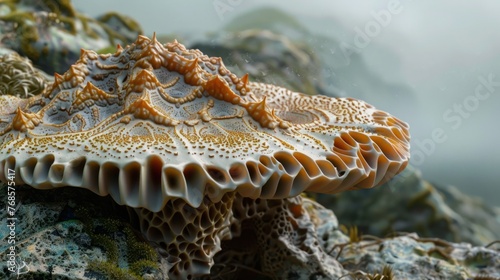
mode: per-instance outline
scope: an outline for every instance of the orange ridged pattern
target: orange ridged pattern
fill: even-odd
[[[41,95],[24,100],[11,96],[0,96],[0,181],[6,182],[7,169],[16,169],[16,183],[43,189],[67,186],[86,188],[100,195],[109,195],[118,203],[135,208],[145,223],[142,227],[145,234],[155,240],[164,239],[174,255],[184,258],[175,277],[209,269],[214,252],[220,249],[218,242],[229,222],[231,198],[235,196],[252,199],[280,199],[297,196],[304,191],[331,193],[380,185],[404,169],[409,159],[409,128],[406,123],[361,101],[350,98],[334,98],[323,96],[309,96],[272,85],[250,82],[248,75],[239,78],[228,70],[219,58],[208,57],[197,50],[189,50],[177,41],[163,45],[155,39],[139,36],[135,43],[123,48],[119,46],[114,54],[99,55],[92,51],[82,51],[80,59],[63,75],[56,74],[53,84]],[[165,207],[197,208],[202,216],[214,203],[226,213],[211,224],[203,224],[208,239],[184,243],[190,250],[206,254],[199,267],[186,256],[186,248],[173,246],[170,234],[187,231],[184,237],[195,238],[197,234],[193,229],[205,222],[192,217],[188,219],[177,209],[166,211]],[[170,232],[159,226],[165,223],[172,223]],[[209,251],[197,247],[211,243]],[[299,208],[291,208],[290,213],[297,215]],[[158,223],[146,224],[155,216]]]

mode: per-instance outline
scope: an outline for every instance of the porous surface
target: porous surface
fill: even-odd
[[[352,192],[347,192],[334,196],[320,195],[316,197],[319,202],[334,211],[342,224],[357,226],[360,232],[377,236],[385,236],[394,232],[415,232],[424,237],[433,237],[455,242],[465,242],[477,246],[484,245],[500,239],[500,208],[489,206],[478,198],[467,196],[451,186],[442,186],[428,182],[422,178],[420,171],[410,165],[401,173],[389,182],[377,188]]]
[[[211,271],[211,277],[218,279],[280,279],[281,275],[273,275],[262,270],[261,256],[275,257],[291,264],[269,264],[263,266],[282,271],[288,267],[303,279],[321,279],[321,274],[311,274],[311,269],[305,265],[315,264],[317,255],[330,264],[336,259],[342,266],[343,279],[368,279],[366,275],[380,274],[385,264],[392,267],[395,279],[424,279],[431,276],[435,279],[471,279],[481,276],[485,279],[494,279],[500,277],[500,249],[497,243],[487,247],[477,247],[464,243],[449,243],[439,239],[421,238],[414,234],[402,237],[373,239],[364,236],[365,241],[350,242],[348,237],[340,231],[336,218],[331,211],[307,199],[302,199],[301,206],[297,208],[293,198],[287,202],[269,202],[244,199],[233,206],[234,212],[239,217],[249,217],[237,226],[230,226],[235,236],[232,240],[222,240],[221,251],[214,256],[215,263]],[[17,198],[20,206],[16,215],[18,219],[19,255],[29,268],[19,279],[39,279],[45,277],[79,279],[97,279],[109,277],[116,279],[136,279],[141,276],[145,279],[166,279],[171,264],[165,262],[165,258],[155,259],[156,265],[147,264],[148,269],[137,275],[130,272],[132,265],[122,251],[131,251],[133,256],[144,255],[145,247],[130,246],[131,242],[124,242],[124,229],[113,229],[113,224],[123,225],[124,221],[116,217],[123,209],[114,209],[112,199],[97,196],[88,191],[65,188],[49,191],[41,191],[26,187],[17,191]],[[109,241],[107,246],[89,237],[94,234],[107,236]],[[0,188],[0,207],[5,208],[6,188],[3,184]],[[113,265],[109,264],[110,250],[118,247],[118,257]],[[89,270],[89,263],[96,262],[106,264],[101,271]],[[0,263],[0,278],[7,279],[6,261]],[[87,209],[90,219],[84,219],[75,211],[80,207]],[[276,222],[272,219],[261,221],[259,227],[254,227],[256,220],[260,216],[268,218],[277,217]],[[6,248],[2,242],[0,259],[6,259]],[[6,226],[2,224],[0,237],[4,239]],[[136,236],[140,243],[148,244]],[[265,224],[274,225],[270,230]],[[273,238],[264,234],[271,232]],[[288,217],[286,223],[282,215]],[[304,261],[304,256],[309,256],[308,260]],[[306,231],[301,225],[307,225]],[[88,198],[83,203],[82,198]],[[5,221],[5,216],[0,216]]]
[[[152,212],[143,208],[135,208],[141,231],[148,240],[157,244],[165,251],[165,262],[168,268],[169,276],[175,279],[192,279],[192,277],[209,274],[213,263],[213,257],[220,249],[221,240],[231,238],[229,227],[231,220],[231,210],[234,194],[229,192],[219,202],[215,203],[206,198],[198,208],[194,208],[181,199],[170,200],[160,212]],[[232,221],[238,223],[240,221]]]
[[[227,194],[219,203],[213,203],[207,199],[196,210],[180,199],[169,201],[162,211],[154,213],[144,209],[135,209],[141,230],[147,239],[159,245],[164,252],[165,258],[164,262],[171,278],[178,279],[191,279],[208,275],[215,277],[232,275],[238,279],[238,272],[231,269],[242,265],[255,269],[261,275],[267,275],[277,279],[309,279],[313,276],[317,279],[333,279],[346,273],[338,262],[324,251],[321,237],[318,236],[318,229],[321,224],[333,223],[328,227],[328,233],[336,227],[335,216],[329,211],[327,217],[319,217],[314,213],[322,211],[322,207],[308,200],[303,203],[302,197],[275,200],[251,199]],[[306,207],[315,209],[311,215],[307,212]],[[225,240],[225,245],[221,250],[221,242]],[[217,265],[213,269],[214,261]]]
[[[38,189],[50,189],[69,186],[88,189],[102,196],[110,195],[117,203],[133,208],[138,217],[140,229],[148,240],[160,246],[165,251],[168,276],[181,279],[208,274],[221,241],[237,234],[241,222],[256,218],[250,215],[234,218],[231,207],[234,198],[270,200],[252,213],[264,213],[265,222],[253,221],[261,243],[269,246],[262,255],[263,269],[266,273],[287,275],[319,273],[326,278],[337,274],[338,265],[322,251],[310,222],[300,209],[300,200],[293,202],[280,199],[296,196],[305,190],[330,193],[359,188],[369,188],[386,181],[406,167],[409,155],[409,140],[408,127],[404,122],[361,101],[347,98],[336,99],[320,96],[308,96],[271,85],[249,82],[248,74],[240,78],[228,71],[220,59],[206,56],[197,50],[189,50],[177,42],[162,45],[157,40],[139,36],[135,43],[112,54],[100,55],[92,51],[82,51],[80,59],[63,75],[56,74],[52,85],[39,96],[23,99],[13,96],[0,96],[0,180],[6,182],[8,172],[15,171],[14,181],[17,185],[26,184]],[[269,239],[267,222],[278,229],[279,243]],[[273,266],[276,256],[280,262],[292,264]]]
[[[4,181],[8,167],[17,171],[17,183],[44,189],[65,186],[83,187],[102,195],[111,195],[118,203],[137,208],[141,207],[155,212],[160,211],[170,199],[181,198],[194,207],[199,206],[205,195],[216,203],[225,193],[235,191],[244,197],[281,198],[296,196],[305,190],[328,193],[340,192],[348,189],[369,188],[386,181],[406,167],[409,156],[408,124],[361,101],[347,98],[334,99],[322,96],[308,96],[271,85],[248,82],[248,75],[239,78],[226,69],[220,59],[207,57],[197,50],[188,50],[176,42],[163,45],[140,35],[135,43],[113,54],[99,55],[91,51],[83,51],[80,59],[63,75],[56,75],[53,85],[40,96],[24,100],[8,96],[0,97],[0,180]]]
[[[228,279],[240,279],[246,272],[241,267],[251,268],[272,279],[335,279],[347,273],[342,267],[339,262],[324,250],[324,242],[319,233],[325,232],[319,227],[328,228],[328,235],[342,237],[333,233],[337,226],[335,217],[332,212],[322,213],[323,207],[307,199],[298,196],[293,198],[278,200],[253,200],[246,198],[235,199],[233,207],[233,222],[231,226],[232,240],[223,242],[222,251],[215,256],[215,265],[211,274],[212,278],[221,277]],[[337,242],[342,241],[341,237]]]
[[[23,194],[22,190],[16,190],[16,199],[19,206],[13,217],[7,215],[8,211],[1,211],[0,218],[5,222],[0,229],[0,239],[5,240],[9,235],[8,218],[16,218],[15,225],[15,243],[2,242],[0,249],[0,258],[6,261],[10,246],[15,246],[16,260],[16,270],[20,275],[20,279],[34,279],[50,275],[61,278],[66,277],[77,279],[84,279],[84,272],[90,258],[96,260],[102,259],[103,253],[100,248],[90,246],[90,239],[87,244],[79,243],[89,237],[83,230],[83,225],[77,221],[57,221],[67,202],[28,201],[22,198]],[[7,269],[7,262],[2,260],[0,269],[0,278],[7,279],[13,275]],[[0,194],[2,209],[6,209],[7,193],[7,187],[2,185]]]
[[[123,209],[111,206],[115,203],[108,198],[98,196],[84,189],[78,190],[66,188],[53,191],[41,191],[25,186],[18,186],[15,192],[17,210],[13,216],[8,216],[6,211],[0,211],[1,226],[0,231],[0,240],[6,240],[9,235],[8,218],[15,217],[15,243],[0,242],[0,279],[128,279],[132,280],[147,279],[164,279],[168,273],[161,269],[158,257],[153,248],[138,234],[132,233],[130,225],[119,217]],[[7,260],[10,246],[15,246],[16,259],[18,275],[7,270]],[[7,187],[0,183],[0,206],[5,210],[7,198]]]

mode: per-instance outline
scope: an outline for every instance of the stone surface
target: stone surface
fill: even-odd
[[[67,188],[54,191],[38,191],[26,186],[16,188],[15,193],[17,210],[12,217],[5,211],[0,212],[0,239],[5,240],[10,236],[14,236],[15,243],[10,244],[2,242],[0,246],[0,279],[8,279],[19,273],[19,279],[104,279],[109,276],[113,279],[163,279],[166,274],[162,269],[157,255],[154,250],[123,218],[127,218],[126,210],[110,202],[109,197],[99,197],[85,190],[71,190]],[[14,275],[9,270],[10,246],[15,246],[16,262]],[[0,186],[0,204],[2,209],[6,209],[7,193],[7,185]],[[7,226],[8,218],[15,218],[15,234],[11,234]],[[87,203],[81,200],[87,197],[93,202]]]
[[[338,260],[349,273],[351,277],[367,274],[375,275],[380,274],[386,266],[391,268],[394,279],[471,279],[476,276],[489,277],[485,279],[500,279],[500,251],[493,248],[477,247],[464,243],[448,243],[439,239],[420,238],[415,233],[404,236],[392,238],[369,240],[357,242],[346,245],[340,253],[341,246],[336,247],[333,251]]]
[[[110,195],[116,202],[136,209],[143,233],[149,241],[159,243],[168,253],[171,266],[168,277],[182,279],[209,273],[214,254],[220,250],[220,241],[227,237],[233,199],[285,199],[299,195],[305,190],[326,193],[342,192],[349,189],[370,188],[381,184],[403,170],[409,158],[409,133],[407,124],[393,116],[359,100],[306,95],[273,85],[250,82],[248,74],[240,78],[227,70],[220,58],[206,56],[198,50],[188,49],[176,41],[164,44],[140,35],[135,42],[109,55],[83,50],[79,59],[64,75],[56,75],[49,89],[42,94],[26,99],[6,95],[0,96],[0,181],[8,182],[9,170],[16,171],[15,182],[41,189],[67,187],[84,188],[103,196]],[[316,263],[305,263],[305,267],[314,271],[319,269],[322,257],[312,253],[301,257],[303,261],[317,259]],[[281,274],[281,269],[273,268],[274,273]],[[286,242],[276,247],[287,247]],[[325,276],[334,273],[326,270]],[[244,222],[238,218],[234,223]]]
[[[500,208],[489,206],[477,198],[473,198],[459,192],[456,188],[434,185],[424,180],[418,170],[410,166],[406,170],[389,182],[378,188],[348,192],[333,196],[321,195],[317,196],[318,201],[334,211],[342,224],[353,226],[357,226],[362,233],[379,236],[383,236],[396,232],[415,232],[424,237],[435,237],[454,242],[466,242],[475,245],[485,245],[500,238]]]
[[[142,31],[139,25],[132,19],[126,16],[115,13],[104,15],[98,19],[90,18],[75,11],[69,0],[23,0],[19,1],[9,0],[0,2],[0,41],[3,46],[14,50],[27,57],[38,67],[50,74],[56,72],[61,73],[65,71],[79,58],[81,48],[97,50],[116,47],[118,43],[124,45],[132,42]]]
[[[333,95],[329,93],[325,87],[324,81],[321,77],[321,63],[311,50],[307,44],[298,44],[292,41],[285,36],[266,30],[250,29],[239,32],[222,32],[213,35],[205,41],[199,41],[191,45],[192,48],[196,48],[211,56],[221,57],[225,63],[228,69],[240,76],[248,73],[255,81],[274,84],[307,94],[311,95],[320,94]]]
[[[390,102],[403,102],[408,103],[415,99],[413,90],[402,82],[389,81],[372,68],[363,55],[364,47],[357,47],[350,36],[339,37],[325,36],[330,30],[335,34],[349,34],[352,30],[346,30],[342,24],[334,24],[332,18],[324,19],[311,17],[299,19],[278,9],[269,7],[263,7],[239,15],[229,22],[218,32],[198,41],[197,45],[209,54],[212,50],[223,58],[225,62],[234,61],[234,67],[228,63],[230,70],[242,74],[255,70],[253,75],[256,79],[281,85],[310,94],[320,93],[330,96],[358,96],[366,100]],[[387,48],[377,44],[376,40],[370,40],[369,47],[383,50]],[[221,53],[216,50],[220,47],[222,49],[233,46],[230,52]],[[243,61],[250,65],[244,67]],[[275,36],[263,36],[270,33]],[[404,110],[413,110],[405,106]],[[247,47],[243,43],[251,43]]]
[[[500,247],[498,243],[487,247],[475,246],[465,243],[454,243],[434,238],[426,238],[413,234],[387,238],[379,238],[342,232],[335,217],[331,211],[310,200],[297,198],[288,201],[242,203],[238,206],[239,216],[248,218],[239,229],[233,227],[233,232],[241,232],[232,239],[222,242],[222,250],[216,257],[211,276],[217,279],[339,279],[365,279],[369,276],[383,275],[384,267],[391,267],[394,279],[472,279],[480,276],[486,279],[500,278]],[[86,190],[62,189],[41,191],[26,187],[18,187],[16,193],[18,208],[16,215],[16,249],[20,275],[19,279],[38,279],[50,277],[54,279],[107,279],[140,279],[165,279],[169,265],[138,235],[127,221],[126,209],[117,205],[108,197],[100,197]],[[2,243],[0,247],[0,278],[8,280],[7,259],[8,247]],[[8,235],[6,213],[1,212],[0,238],[5,240]],[[5,184],[0,189],[0,206],[4,209],[7,193]],[[81,198],[91,198],[91,203],[82,203]],[[275,210],[261,212],[264,208]]]
[[[332,213],[313,201],[300,197],[281,200],[245,200],[235,201],[233,208],[235,223],[231,226],[233,234],[232,240],[222,241],[222,251],[215,256],[215,264],[211,272],[211,278],[236,279],[250,279],[247,273],[253,273],[254,277],[263,277],[267,279],[335,279],[347,273],[342,267],[339,262],[325,251],[325,236],[331,237],[326,242],[341,242],[347,239],[338,229],[336,218]],[[236,221],[244,221],[240,224]]]
[[[414,234],[400,237],[380,239],[342,233],[333,212],[305,199],[298,207],[296,202],[275,205],[273,219],[261,219],[265,212],[254,211],[252,215],[246,212],[247,221],[239,226],[240,236],[222,242],[222,251],[216,255],[212,275],[224,279],[279,279],[283,274],[300,279],[360,278],[382,274],[385,265],[392,267],[395,279],[421,279],[429,276],[435,279],[470,279],[477,276],[499,278],[499,244],[487,248],[466,244],[450,243],[436,239],[421,238]],[[22,275],[19,279],[61,278],[82,279],[101,279],[107,277],[118,279],[166,279],[169,263],[151,252],[152,247],[137,234],[126,220],[125,210],[108,198],[100,197],[84,190],[62,189],[51,191],[38,191],[28,188],[19,188],[16,233],[20,250],[17,262]],[[368,229],[381,236],[395,229],[401,230],[424,229],[422,236],[441,236],[450,240],[483,244],[496,238],[499,212],[450,188],[441,188],[439,193],[429,183],[423,182],[414,169],[389,184],[389,194],[382,196],[369,192],[361,194],[351,201],[344,201],[348,210],[372,214],[358,226],[361,232],[369,233]],[[290,41],[258,31],[251,31],[246,39],[250,46],[264,44],[249,54],[254,61],[266,62],[266,50],[270,49],[270,53],[285,56],[284,63],[293,63],[307,48],[300,47],[289,55],[286,50]],[[8,246],[0,245],[0,278],[5,278],[8,273],[6,263]],[[6,213],[1,212],[0,240],[4,240],[8,235]],[[307,76],[303,81],[320,93],[323,86]],[[356,215],[341,219],[341,224],[355,225],[361,218]],[[0,186],[0,208],[5,209],[6,187]],[[285,83],[298,75],[286,70],[280,79]],[[128,25],[110,17],[108,23],[119,29]],[[283,63],[278,60],[269,60],[272,67]],[[277,228],[274,236],[268,235],[268,228]],[[276,254],[284,264],[273,264]],[[311,268],[316,268],[320,273],[312,273]],[[235,33],[232,39],[237,40],[239,35]],[[307,63],[316,63],[313,58]],[[291,227],[284,220],[291,221]],[[298,27],[296,33],[303,32]]]

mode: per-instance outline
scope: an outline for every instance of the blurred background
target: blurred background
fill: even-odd
[[[140,23],[146,36],[151,36],[155,32],[162,38],[177,38],[183,43],[195,47],[198,41],[218,43],[222,38],[230,42],[233,32],[247,28],[268,28],[292,41],[310,46],[302,49],[319,63],[321,69],[312,69],[308,72],[319,86],[313,87],[320,93],[336,96],[349,96],[365,100],[378,108],[389,112],[410,124],[412,137],[412,165],[422,171],[423,177],[429,181],[445,185],[454,185],[466,193],[481,197],[491,205],[500,206],[500,189],[497,172],[500,172],[500,132],[498,123],[500,116],[500,37],[498,12],[500,8],[500,2],[496,1],[401,1],[376,0],[368,3],[359,1],[298,1],[282,0],[269,2],[261,0],[159,1],[88,0],[73,2],[77,11],[96,17],[107,11],[116,11],[132,17]],[[290,76],[301,79],[303,69],[288,69]],[[262,71],[249,72],[254,80],[269,74]],[[199,45],[209,49],[211,44]],[[247,62],[252,63],[252,57],[247,57]]]

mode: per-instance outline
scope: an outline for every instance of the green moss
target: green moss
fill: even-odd
[[[158,265],[156,261],[157,255],[153,248],[145,242],[138,240],[129,225],[120,223],[110,219],[101,219],[97,222],[112,232],[120,231],[119,226],[126,233],[127,247],[127,257],[129,265],[129,269],[120,268],[118,265],[119,251],[116,241],[110,237],[104,234],[96,234],[90,233],[91,238],[94,245],[103,248],[106,253],[107,260],[103,262],[93,262],[88,266],[88,270],[103,274],[109,279],[142,279],[141,275],[151,270],[158,269]],[[116,231],[112,230],[116,227]]]
[[[3,4],[8,6],[11,11],[17,10],[16,9],[16,4],[21,0],[0,0],[0,4]]]
[[[133,272],[138,275],[142,275],[143,273],[152,269],[158,269],[157,258],[157,254],[155,250],[147,242],[140,240],[138,236],[137,236],[129,226],[124,228],[127,238],[127,258],[129,265],[129,269]]]
[[[99,18],[100,21],[105,23],[111,19],[112,18],[117,18],[120,22],[124,24],[128,30],[135,31],[142,34],[142,30],[140,26],[136,21],[129,17],[123,15],[116,12],[109,12]]]
[[[109,279],[142,279],[141,275],[148,271],[158,269],[157,258],[157,253],[148,243],[144,241],[137,235],[129,224],[116,218],[100,217],[100,213],[93,213],[93,210],[85,207],[80,207],[75,210],[76,214],[84,223],[84,230],[88,233],[92,240],[93,245],[100,247],[105,251],[107,260],[103,262],[93,262],[87,269],[104,275]],[[128,269],[122,268],[118,266],[119,252],[118,244],[114,237],[117,232],[122,232],[125,234],[127,246],[127,255]]]
[[[109,234],[119,231],[122,226],[122,224],[119,220],[108,218],[101,218],[96,221],[96,223],[101,225],[103,226],[105,231]]]
[[[125,25],[125,26],[129,31],[133,31],[139,34],[143,34],[142,30],[140,26],[137,22],[130,18],[115,12],[111,12],[102,16],[98,19],[101,26],[107,34],[109,38],[110,44],[115,45],[117,39],[123,42],[127,42],[127,37],[124,35],[118,32],[109,26],[108,26],[107,22],[113,18],[115,18]]]
[[[16,11],[4,16],[0,17],[0,21],[12,22],[17,25],[15,29],[17,34],[17,36],[21,37],[20,41],[22,54],[27,56],[34,61],[37,61],[40,55],[37,50],[33,47],[32,43],[38,41],[39,35],[37,29],[35,25],[33,16],[31,13],[23,12],[16,12]]]
[[[82,221],[84,225],[84,230],[88,233],[91,238],[94,245],[100,247],[105,251],[107,258],[107,262],[113,263],[117,263],[118,259],[118,248],[116,243],[109,235],[114,232],[118,231],[119,223],[118,221],[108,218],[99,218],[92,221],[91,216],[90,210],[84,207],[80,207],[75,210],[76,214]],[[96,234],[95,231],[96,226],[102,226],[102,233]]]
[[[72,5],[70,0],[43,0],[44,4],[49,8],[51,12],[55,13],[58,15],[65,15],[71,17],[75,17],[76,13]]]
[[[107,262],[116,264],[118,261],[118,247],[115,241],[109,237],[105,235],[101,234],[90,234],[90,236],[92,240],[92,244],[99,247],[103,248],[106,254],[107,258]]]
[[[127,270],[122,269],[111,263],[107,262],[96,262],[94,261],[89,263],[87,269],[105,276],[106,279],[115,280],[138,280],[143,278],[136,275]]]
[[[59,21],[62,22],[65,26],[66,31],[69,31],[70,34],[75,35],[76,35],[77,31],[74,17],[70,17],[64,16],[60,15],[62,16],[58,16]]]
[[[154,249],[147,243],[143,241],[139,241],[137,237],[134,233],[131,228],[127,227],[124,230],[127,236],[127,250],[128,248],[127,256],[129,263],[132,263],[144,260],[147,261],[153,261],[157,259],[157,255]]]
[[[148,260],[141,260],[136,262],[135,262],[130,265],[129,270],[133,273],[137,275],[141,275],[148,272],[149,271],[153,270],[158,269],[158,266],[157,262],[152,261]]]
[[[4,21],[18,23],[16,24],[21,25],[27,21],[32,21],[33,23],[35,19],[32,13],[24,12],[14,11],[6,15],[0,17],[1,20]]]

